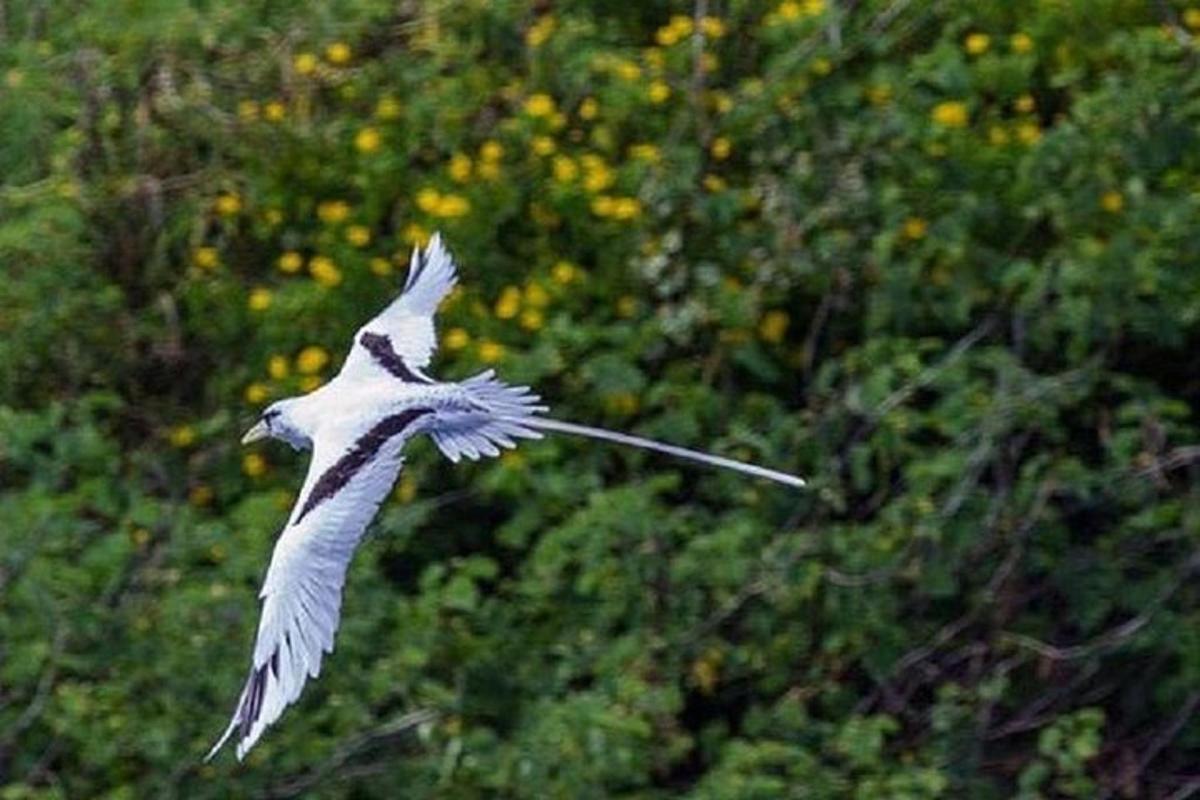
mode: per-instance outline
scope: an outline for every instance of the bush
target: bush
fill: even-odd
[[[1200,755],[1197,433],[1200,422],[1200,72],[1200,7],[1107,0],[957,4],[883,1],[561,2],[47,3],[0,3],[0,798],[288,796],[638,796],[861,798],[1184,796]],[[310,390],[335,373],[351,332],[397,292],[411,247],[441,229],[459,260],[464,285],[442,309],[437,374],[453,380],[492,364],[510,381],[535,384],[561,417],[628,430],[809,475],[806,493],[572,440],[536,442],[493,462],[453,467],[420,441],[351,570],[336,655],[243,764],[199,761],[232,712],[258,617],[257,588],[306,461],[275,446],[241,451],[236,438],[269,400]]]

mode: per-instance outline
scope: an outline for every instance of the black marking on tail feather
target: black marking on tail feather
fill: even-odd
[[[395,351],[389,336],[370,332],[362,333],[359,341],[371,356],[388,372],[403,381],[413,383],[430,384],[432,381],[417,374],[410,369],[399,354]]]
[[[362,469],[374,459],[388,440],[403,433],[418,419],[434,411],[430,408],[413,408],[385,418],[356,440],[354,445],[318,478],[313,486],[293,524],[297,524],[312,510],[335,495]]]

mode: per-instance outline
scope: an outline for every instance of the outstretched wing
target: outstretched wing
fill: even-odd
[[[456,269],[452,258],[442,241],[440,234],[435,233],[423,251],[414,247],[404,289],[398,298],[357,332],[341,374],[352,378],[367,378],[382,369],[407,382],[431,382],[421,371],[427,366],[436,347],[436,335],[433,317],[439,304],[456,284]]]
[[[317,439],[306,481],[285,529],[278,539],[261,592],[262,612],[248,677],[228,727],[206,758],[211,759],[228,739],[236,734],[239,761],[299,695],[308,678],[319,676],[323,654],[332,652],[339,622],[342,591],[349,562],[368,524],[393,485],[402,465],[402,447],[432,410],[412,407],[386,417],[336,441]]]

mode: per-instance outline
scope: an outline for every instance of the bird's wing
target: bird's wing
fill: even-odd
[[[226,741],[236,734],[239,761],[291,702],[297,700],[308,677],[318,677],[324,653],[332,652],[339,620],[342,591],[349,562],[368,524],[393,485],[402,465],[402,447],[432,410],[412,407],[379,419],[353,426],[353,430],[317,438],[305,483],[287,525],[277,541],[261,592],[262,610],[249,675],[227,729],[206,758],[211,759]]]
[[[368,378],[384,370],[408,382],[430,382],[420,371],[427,366],[436,347],[436,335],[433,317],[439,304],[457,283],[456,267],[439,234],[435,233],[423,251],[414,247],[404,290],[392,303],[357,332],[341,374],[348,377]]]

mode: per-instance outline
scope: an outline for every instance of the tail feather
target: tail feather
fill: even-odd
[[[546,411],[547,407],[539,404],[540,398],[526,387],[508,385],[496,380],[494,370],[488,370],[461,382],[473,409],[439,414],[437,425],[429,434],[445,457],[456,463],[464,456],[470,460],[499,456],[502,450],[516,447],[515,439],[525,438],[536,439],[543,436],[529,424],[535,415]]]
[[[651,450],[699,463],[737,471],[741,473],[795,487],[804,487],[807,483],[802,477],[760,466],[628,434],[542,417],[531,417],[522,421],[526,425],[541,430],[570,434]]]

